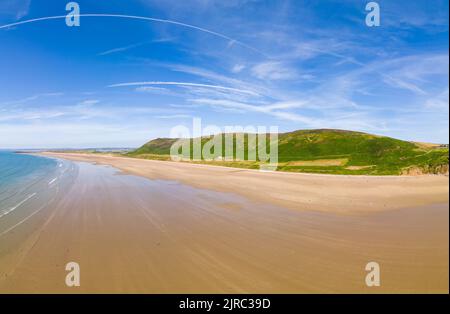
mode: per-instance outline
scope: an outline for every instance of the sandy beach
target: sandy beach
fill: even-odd
[[[16,228],[0,236],[0,293],[34,292],[80,293],[84,292],[187,293],[378,293],[384,292],[403,293],[448,293],[449,241],[448,177],[440,176],[396,177],[357,177],[312,175],[285,173],[264,173],[250,170],[84,154],[48,154],[44,155],[74,161],[73,182],[66,188],[61,187],[62,193],[38,213]],[[381,287],[370,288],[365,285],[365,265],[373,260],[381,266]],[[65,264],[74,261],[80,264],[81,270],[81,287],[70,288],[65,285]]]
[[[278,172],[267,173],[256,170],[251,170],[165,161],[159,161],[91,154],[65,154],[45,153],[45,155],[63,158],[68,160],[89,162],[112,166],[126,173],[154,179],[172,180],[199,188],[222,192],[234,193],[255,201],[298,210],[308,210],[352,214],[359,214],[428,205],[448,203],[449,197],[449,180],[447,176],[347,176],[325,175]]]

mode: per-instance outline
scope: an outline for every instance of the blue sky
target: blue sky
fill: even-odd
[[[138,146],[152,138],[169,136],[171,128],[180,125],[191,126],[193,117],[200,117],[204,126],[212,124],[222,127],[231,125],[278,126],[281,131],[318,128],[336,128],[362,131],[409,140],[448,143],[449,116],[448,111],[449,93],[448,70],[449,63],[448,0],[424,1],[377,1],[381,9],[381,26],[368,28],[365,23],[367,0],[333,1],[194,0],[190,1],[166,0],[107,1],[79,0],[81,14],[111,14],[150,17],[167,21],[153,21],[116,17],[81,17],[81,26],[68,28],[63,19],[44,20],[0,29],[0,148],[107,147]],[[0,5],[0,26],[41,17],[65,15],[66,1],[42,0],[1,0]]]

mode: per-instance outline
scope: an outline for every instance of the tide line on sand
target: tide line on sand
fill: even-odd
[[[36,195],[38,193],[33,193],[29,195],[23,200],[13,207],[9,209],[4,211],[0,214],[0,218],[7,215],[15,210],[21,206]]]

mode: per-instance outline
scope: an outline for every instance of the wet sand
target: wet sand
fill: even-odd
[[[434,177],[400,178],[356,178],[267,173],[223,168],[116,158],[66,155],[61,157],[113,165],[129,174],[121,173],[110,167],[77,162],[72,182],[55,201],[21,225],[0,237],[0,292],[39,292],[78,293],[84,292],[189,293],[328,293],[431,292],[448,293],[449,247],[448,193],[448,178]],[[365,285],[365,265],[371,261],[379,262],[381,269],[381,287],[370,288]],[[74,261],[81,266],[81,286],[73,289],[65,286],[65,264]],[[201,185],[208,177],[210,182],[209,189]],[[129,175],[134,172],[153,179]],[[241,191],[234,191],[241,182]],[[296,185],[295,193],[288,195]],[[403,200],[407,195],[413,199]]]

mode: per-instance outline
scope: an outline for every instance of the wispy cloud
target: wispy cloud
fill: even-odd
[[[448,112],[449,108],[449,89],[447,88],[442,92],[435,96],[429,99],[425,102],[425,108],[430,109],[438,110],[441,112]]]
[[[0,116],[0,121],[4,122],[11,121],[26,121],[41,120],[45,120],[59,118],[64,115],[64,112],[61,112],[53,110],[29,110],[27,111],[21,111],[3,112]]]
[[[20,19],[28,15],[31,2],[31,0],[21,0],[23,1],[23,5],[21,6],[17,12],[16,17],[18,19]],[[20,0],[19,2],[21,2]]]
[[[175,72],[180,72],[192,75],[205,80],[209,80],[215,82],[219,82],[222,84],[226,84],[230,86],[244,88],[254,92],[257,94],[264,94],[264,93],[260,86],[252,84],[246,81],[244,81],[235,77],[231,77],[224,74],[218,73],[214,71],[199,67],[190,66],[177,64],[167,64],[166,67]]]
[[[57,93],[41,93],[30,96],[24,98],[8,101],[1,103],[0,104],[1,105],[15,105],[24,104],[29,102],[34,101],[41,98],[50,97],[54,97],[63,96],[64,94],[59,92]]]
[[[11,16],[18,20],[28,15],[30,7],[31,1],[32,0],[4,0],[0,2],[0,16]]]
[[[244,70],[246,66],[242,64],[237,64],[233,66],[231,70],[232,73],[239,73],[243,70]]]
[[[87,99],[89,100],[84,100],[78,103],[78,105],[83,106],[91,106],[99,103],[101,101],[97,99]]]
[[[159,87],[147,86],[140,86],[135,89],[138,92],[167,92],[168,90],[169,89]]]
[[[320,125],[319,121],[313,118],[308,117],[290,112],[280,111],[279,109],[293,108],[293,104],[290,106],[280,106],[276,104],[270,105],[256,105],[245,103],[236,102],[228,100],[204,99],[193,99],[189,101],[195,104],[205,105],[215,107],[230,109],[234,109],[241,110],[245,112],[251,112],[267,114],[280,119],[294,121],[303,123],[307,125],[316,127]]]
[[[143,45],[148,42],[140,42],[140,43],[119,47],[108,50],[102,52],[97,54],[99,56],[103,56],[116,53],[128,51],[128,50],[139,47]]]
[[[297,78],[298,75],[296,70],[287,66],[280,62],[264,62],[253,66],[252,71],[253,75],[262,80],[289,80]]]
[[[208,88],[228,91],[238,93],[247,94],[255,96],[259,96],[257,93],[249,90],[240,89],[223,86],[217,85],[204,84],[188,82],[130,82],[128,83],[122,83],[110,85],[107,87],[118,87],[141,86],[151,85],[172,86],[180,86],[195,87]]]
[[[339,2],[332,0],[315,6],[301,1],[213,0],[195,0],[187,2],[175,0],[143,0],[139,2],[123,2],[123,12],[140,12],[141,16],[113,14],[86,14],[110,6],[106,4],[84,4],[82,19],[104,23],[102,40],[95,40],[99,33],[94,29],[79,39],[77,52],[67,48],[62,55],[38,51],[35,55],[46,70],[70,57],[74,64],[69,78],[60,69],[50,70],[48,80],[37,80],[35,86],[23,76],[32,77],[34,68],[21,67],[23,58],[18,58],[8,49],[15,39],[5,35],[7,49],[0,51],[5,54],[3,66],[10,75],[0,84],[4,87],[0,103],[1,130],[11,130],[15,122],[18,135],[24,126],[30,133],[40,127],[68,132],[68,138],[87,134],[64,128],[63,124],[85,126],[93,132],[103,132],[116,135],[122,129],[132,138],[133,129],[146,140],[155,133],[142,134],[143,130],[165,131],[179,120],[198,115],[212,123],[227,123],[234,121],[277,125],[286,130],[309,128],[344,128],[419,139],[437,134],[440,139],[448,137],[448,115],[448,38],[448,9],[447,0],[419,0],[407,4],[382,0],[382,27],[369,29],[364,25],[364,5],[358,0]],[[46,21],[58,19],[63,23],[64,16],[36,18],[14,23],[18,11],[16,6],[8,16],[0,19],[12,24],[0,27],[0,32],[9,27],[41,22],[42,44],[53,46],[46,40],[54,30]],[[47,87],[66,89],[65,97],[44,93],[23,97],[22,90],[45,91]],[[29,27],[24,27],[23,37],[31,43],[39,39],[24,31]],[[127,32],[107,32],[117,26],[118,20]],[[0,10],[8,4],[22,1],[0,0]],[[329,10],[339,8],[340,14],[330,15]],[[92,77],[86,77],[87,64]],[[82,95],[81,90],[94,92]],[[148,17],[156,14],[164,18]]]
[[[173,115],[161,115],[155,116],[155,118],[160,119],[181,119],[192,118],[192,115],[182,114],[175,114]]]
[[[297,123],[301,123],[303,127],[314,128],[321,128],[325,127],[330,128],[339,128],[355,130],[380,131],[385,129],[382,124],[368,117],[363,113],[356,115],[341,115],[341,116],[333,114],[332,117],[328,117],[318,118],[288,111],[282,111],[279,105],[268,105],[262,106],[236,102],[225,100],[203,99],[192,99],[191,102],[197,104],[240,111],[244,113],[249,112],[264,114],[269,115],[280,120],[289,121]],[[294,107],[293,103],[292,106],[286,106],[290,108]],[[295,104],[295,106],[301,106],[301,104]]]
[[[217,37],[252,51],[257,54],[264,55],[264,53],[256,48],[239,40],[233,38],[229,36],[222,33],[194,25],[173,20],[166,19],[162,19],[150,17],[133,15],[117,14],[95,14],[89,13],[87,14],[79,14],[79,17],[89,18],[87,17],[96,18],[114,18],[146,21],[167,24],[183,27],[191,30],[195,30],[201,32]],[[64,15],[59,15],[55,16],[50,16],[26,20],[21,21],[8,24],[0,26],[0,29],[6,29],[17,26],[27,24],[34,23],[51,20],[60,19],[64,19],[67,17]]]
[[[118,53],[125,52],[130,50],[136,48],[152,43],[157,44],[166,43],[174,41],[177,38],[173,37],[163,37],[157,39],[148,41],[144,41],[132,44],[114,48],[101,52],[96,55],[101,56],[103,56]]]

